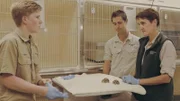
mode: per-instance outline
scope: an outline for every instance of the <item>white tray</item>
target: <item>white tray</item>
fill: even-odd
[[[122,80],[120,78],[109,75],[103,74],[99,74],[100,73],[96,74],[92,74],[82,75],[75,76],[75,78],[68,80],[64,80],[60,77],[53,78],[53,81],[60,86],[61,86],[69,92],[73,94],[73,95],[78,97],[85,96],[93,96],[109,94],[122,93],[120,92],[127,91],[137,93],[143,95],[147,94],[146,93],[145,89],[142,86],[138,85],[132,85],[122,82]],[[100,82],[105,78],[107,78],[111,81],[108,83],[104,83]],[[121,83],[118,85],[112,84],[113,80],[117,80]]]

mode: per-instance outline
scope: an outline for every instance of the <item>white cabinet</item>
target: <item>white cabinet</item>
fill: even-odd
[[[150,2],[154,0],[109,0],[110,1],[121,2],[128,3],[141,4],[149,4],[152,3]],[[147,3],[147,1],[148,1],[148,2]]]
[[[179,6],[180,2],[179,0],[162,0],[164,1],[163,5],[164,3],[164,6],[171,7],[180,8],[180,4]]]
[[[142,3],[146,4],[150,4],[151,5],[153,1],[153,5],[157,6],[170,7],[180,8],[180,4],[179,6],[180,2],[179,0],[154,0],[154,3],[153,0],[141,0],[142,2]]]
[[[140,5],[141,4],[145,4],[152,5],[152,4],[156,6],[159,5],[157,6],[163,5],[164,6],[166,1],[168,0],[139,0]]]
[[[141,4],[150,5],[148,6],[152,5],[152,2],[154,6],[160,6],[167,7],[171,7],[180,8],[180,7],[179,3],[180,5],[180,0],[108,0],[110,1],[114,1],[119,2],[117,1],[128,3]]]
[[[141,4],[145,4],[149,5],[152,4],[153,0],[108,0],[111,1],[118,1],[122,2],[129,3]]]
[[[140,2],[138,3],[142,4],[146,4],[151,5],[153,2],[153,0],[140,0]]]

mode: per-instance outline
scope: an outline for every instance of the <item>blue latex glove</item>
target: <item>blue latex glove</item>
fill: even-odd
[[[130,75],[126,75],[128,76],[123,76],[122,78],[123,82],[130,84],[137,85],[139,84],[139,79],[137,79]]]
[[[63,93],[61,92],[56,88],[51,85],[53,84],[47,83],[46,84],[47,88],[48,86],[48,92],[46,96],[46,97],[50,100],[58,98],[68,98],[68,94],[67,93]]]
[[[66,80],[72,79],[76,76],[74,75],[69,75],[67,76],[62,76],[63,79]]]

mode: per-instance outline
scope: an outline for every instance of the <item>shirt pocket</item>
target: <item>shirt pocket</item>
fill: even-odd
[[[27,81],[31,82],[31,73],[32,71],[31,66],[32,62],[31,61],[30,54],[27,52],[21,52],[20,54],[19,52],[18,62],[18,66],[16,71],[16,75],[21,78]]]
[[[111,47],[111,49],[112,55],[116,56],[116,55],[120,54],[122,50],[122,46],[120,44],[116,45],[118,44],[113,44]]]
[[[118,56],[121,52],[121,48],[117,49],[118,48],[114,48],[112,51],[112,57],[114,58]]]
[[[20,53],[18,59],[18,63],[21,65],[30,65],[31,63],[30,54],[26,53]]]
[[[134,45],[130,45],[126,48],[127,54],[128,54],[133,57],[136,57],[137,55],[138,50],[136,46]]]
[[[38,52],[36,52],[33,54],[34,60],[34,64],[37,65],[38,65],[40,61],[39,60],[39,56]]]

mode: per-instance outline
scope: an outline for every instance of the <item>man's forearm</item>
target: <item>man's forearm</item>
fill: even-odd
[[[110,70],[110,61],[105,61],[104,65],[103,66],[103,73],[105,74],[109,74]]]
[[[171,78],[168,74],[162,74],[162,75],[150,78],[142,79],[141,78],[139,82],[140,84],[141,85],[157,85],[161,84],[168,83],[170,82]]]
[[[22,79],[12,75],[2,75],[1,77],[0,75],[0,80],[4,86],[8,88],[9,89],[14,90],[20,92],[35,94],[38,94],[42,96],[45,96],[48,90],[48,89],[47,87],[39,86],[38,86],[34,84],[32,84]]]
[[[105,74],[109,74],[109,69],[103,69],[103,73]]]

